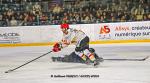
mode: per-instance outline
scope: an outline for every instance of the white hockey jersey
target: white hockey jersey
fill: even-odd
[[[62,47],[65,47],[71,44],[73,44],[77,46],[81,43],[79,42],[86,37],[86,35],[83,31],[70,28],[69,30],[68,28],[68,34],[63,34],[62,42],[60,43],[62,43]]]

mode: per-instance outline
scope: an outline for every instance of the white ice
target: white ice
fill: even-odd
[[[145,61],[105,61],[97,68],[83,64],[71,63],[66,63],[52,62],[51,59],[52,56],[59,56],[70,53],[74,50],[74,46],[71,46],[62,50],[61,52],[55,53],[51,53],[37,60],[18,69],[12,72],[8,73],[3,73],[6,71],[17,67],[45,53],[46,53],[51,50],[51,47],[47,46],[31,46],[27,47],[1,47],[0,50],[0,83],[150,83],[150,58]],[[99,56],[101,56],[106,59],[113,58],[142,58],[146,56],[150,56],[150,43],[140,43],[136,44],[113,44],[95,45],[91,45],[89,46],[95,48],[96,52]],[[66,77],[56,77],[60,75],[62,76],[67,75],[75,75],[79,77],[77,77],[72,78]],[[82,75],[87,75],[91,76],[93,75],[97,75],[100,77],[80,77]],[[55,76],[55,77],[51,77],[52,75]]]

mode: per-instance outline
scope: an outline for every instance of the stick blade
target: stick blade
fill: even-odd
[[[14,70],[7,70],[9,71],[5,71],[5,73],[9,73],[13,71]]]
[[[143,61],[149,58],[149,56],[148,56],[144,58]]]
[[[125,58],[120,59],[114,58],[116,59],[103,59],[106,60],[119,61],[144,61],[148,59],[150,57],[148,56],[145,57],[141,59],[123,59]]]

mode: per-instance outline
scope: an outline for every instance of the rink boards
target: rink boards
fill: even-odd
[[[150,42],[150,21],[144,21],[140,22],[131,22],[113,23],[108,23],[90,24],[78,24],[70,25],[71,28],[76,28],[76,29],[84,31],[90,38],[91,41],[90,44],[95,44],[120,43],[129,43],[146,42]],[[60,29],[60,25],[48,25],[46,26],[25,26],[7,27],[0,27],[0,47],[11,46],[35,46],[48,45],[52,45],[56,42],[61,41],[62,35],[62,33]]]

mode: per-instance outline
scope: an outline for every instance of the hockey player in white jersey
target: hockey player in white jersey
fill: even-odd
[[[69,28],[69,25],[65,23],[66,24],[61,24],[61,29],[63,33],[63,36],[62,41],[61,41],[57,43],[53,46],[53,51],[56,52],[57,52],[71,44],[72,44],[76,45],[75,52],[76,56],[77,55],[85,61],[86,64],[87,60],[87,59],[91,61],[89,62],[92,62],[93,66],[95,66],[99,64],[98,60],[97,62],[95,57],[89,50],[89,38],[83,31],[75,29]]]

